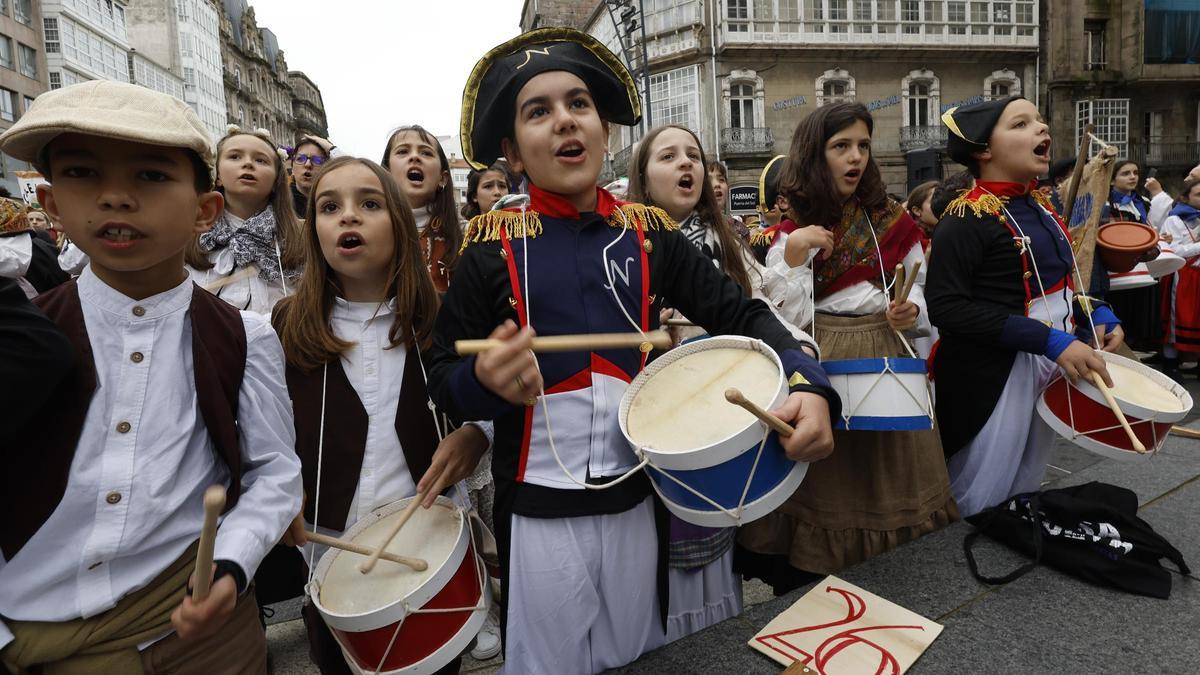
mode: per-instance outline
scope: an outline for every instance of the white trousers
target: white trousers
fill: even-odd
[[[733,546],[724,555],[708,564],[696,569],[670,568],[669,573],[669,605],[667,642],[672,642],[724,620],[739,615],[743,608],[743,602],[741,578],[733,572]]]
[[[990,417],[982,429],[968,445],[950,458],[948,467],[952,491],[962,516],[973,515],[1016,494],[1038,490],[1045,470],[1050,448],[1055,434],[1036,412],[1036,404],[1043,390],[1059,370],[1055,363],[1042,356],[1018,352],[1002,393]]]
[[[666,642],[659,615],[656,585],[657,541],[651,497],[634,508],[618,514],[549,519],[512,516],[507,601],[505,660],[502,672],[514,675],[594,673],[626,664]]]

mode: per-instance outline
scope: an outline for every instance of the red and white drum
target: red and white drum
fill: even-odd
[[[1165,375],[1134,360],[1100,351],[1114,384],[1112,392],[1133,431],[1148,451],[1144,454],[1135,451],[1128,437],[1100,391],[1083,379],[1073,385],[1062,374],[1052,380],[1039,399],[1036,409],[1044,421],[1062,436],[1083,448],[1105,457],[1125,461],[1144,461],[1154,454],[1164,443],[1173,424],[1183,419],[1192,408],[1192,398],[1185,388]]]
[[[472,541],[470,523],[465,512],[445,496],[429,509],[419,508],[385,550],[394,554],[424,559],[429,567],[420,573],[402,564],[380,559],[371,573],[361,574],[358,566],[366,559],[360,555],[331,548],[319,559],[310,596],[337,640],[352,672],[421,675],[437,672],[465,651],[483,624],[492,598],[483,583],[486,577]],[[384,505],[353,525],[342,538],[374,549],[382,542],[411,498]]]

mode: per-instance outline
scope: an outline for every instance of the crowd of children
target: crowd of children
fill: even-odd
[[[1107,217],[1149,222],[1188,264],[1161,284],[1161,303],[1079,297],[1070,233],[1037,180],[1051,175],[1049,129],[1032,103],[1016,96],[948,110],[949,155],[968,170],[947,182],[919,184],[902,205],[888,196],[873,150],[874,119],[862,104],[829,103],[799,121],[788,150],[763,168],[759,188],[763,227],[729,216],[727,171],[685,126],[661,125],[645,134],[630,161],[626,202],[597,187],[612,124],[637,125],[643,104],[630,74],[602,44],[577,30],[536,29],[492,49],[476,65],[464,90],[461,147],[473,167],[460,210],[445,150],[421,125],[401,126],[385,140],[381,162],[344,156],[329,140],[308,135],[286,150],[264,131],[231,128],[215,145],[186,103],[133,85],[97,80],[45,93],[0,140],[4,153],[32,162],[50,182],[37,190],[38,211],[0,201],[0,370],[6,383],[5,525],[0,540],[0,660],[12,672],[264,672],[268,653],[257,604],[300,595],[324,548],[307,541],[307,532],[338,536],[379,508],[410,496],[428,507],[442,494],[479,515],[496,544],[480,550],[498,576],[498,610],[473,643],[477,659],[502,651],[509,673],[599,672],[742,612],[742,578],[761,578],[780,594],[874,556],[1040,485],[1053,433],[1034,411],[1038,396],[1053,375],[1109,377],[1103,360],[1075,329],[1085,323],[1104,351],[1162,341],[1168,366],[1200,350],[1200,175],[1189,177],[1174,201],[1150,178],[1151,199],[1140,197],[1137,165],[1117,165]],[[789,458],[811,463],[801,487],[775,512],[738,528],[703,528],[669,514],[616,427],[621,394],[652,356],[635,347],[533,354],[534,336],[652,331],[672,320],[675,342],[732,333],[761,339],[781,358],[789,395],[773,412],[796,429],[780,441]],[[837,430],[842,404],[820,361],[915,356],[929,359],[936,392],[936,427],[890,432]],[[188,595],[203,515],[201,494],[211,484],[226,486],[228,504],[216,537],[211,594],[199,602]],[[305,602],[311,660],[326,674],[355,672],[319,611]],[[460,356],[456,340],[491,338],[482,354]],[[905,298],[896,269],[921,270]],[[458,672],[457,653],[440,672]],[[52,223],[63,237],[38,235]]]

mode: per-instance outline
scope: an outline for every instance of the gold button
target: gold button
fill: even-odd
[[[1023,275],[1023,278],[1028,279],[1032,276],[1032,272],[1030,271],[1025,271]]]
[[[643,247],[646,253],[648,254],[653,252],[653,243],[648,239],[643,240]]]
[[[123,496],[118,492],[114,491],[109,493],[106,497],[107,504],[114,505],[120,502]]]
[[[140,317],[144,316],[146,310],[141,306],[135,306],[132,308],[132,312],[135,316]]]
[[[128,433],[131,429],[131,424],[126,421],[122,421],[116,426],[116,430],[121,434]]]
[[[517,307],[517,302],[515,298],[511,296],[508,299],[510,306],[514,308]]]
[[[506,250],[502,248],[498,251],[500,256],[503,260],[508,260],[508,255]]]
[[[143,354],[140,352],[133,352],[130,356],[131,361],[135,363],[141,363],[144,358]]]

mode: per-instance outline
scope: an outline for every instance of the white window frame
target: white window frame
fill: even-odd
[[[723,107],[725,118],[725,128],[733,128],[733,124],[731,107],[733,99],[732,92],[733,86],[752,86],[752,113],[749,124],[743,124],[742,128],[765,128],[765,90],[763,78],[758,75],[756,71],[747,69],[735,69],[730,72],[729,76],[722,78]]]
[[[940,78],[932,71],[928,69],[917,69],[909,72],[901,81],[903,126],[907,127],[912,126],[934,127],[939,125],[940,97]],[[923,125],[918,125],[915,120],[911,120],[910,101],[910,88],[913,83],[926,84],[929,90],[926,104],[928,121]]]
[[[984,100],[993,100],[992,89],[993,84],[1002,83],[1009,85],[1009,96],[1014,96],[1021,95],[1022,88],[1019,76],[1013,71],[1009,69],[1000,69],[992,72],[989,76],[984,79],[983,86],[983,94]]]
[[[651,75],[649,105],[653,125],[678,124],[700,135],[700,81],[698,65],[691,65]],[[676,110],[681,108],[685,110],[682,119]]]
[[[856,80],[846,69],[836,68],[825,71],[816,79],[815,96],[819,107],[836,100],[847,101],[856,101]],[[842,82],[845,86],[845,94],[840,97],[827,97],[824,92],[826,82]]]
[[[1129,98],[1115,99],[1093,99],[1076,101],[1075,147],[1079,146],[1083,130],[1089,122],[1096,124],[1094,134],[1106,143],[1117,147],[1120,156],[1127,156],[1128,148],[1130,117]]]

